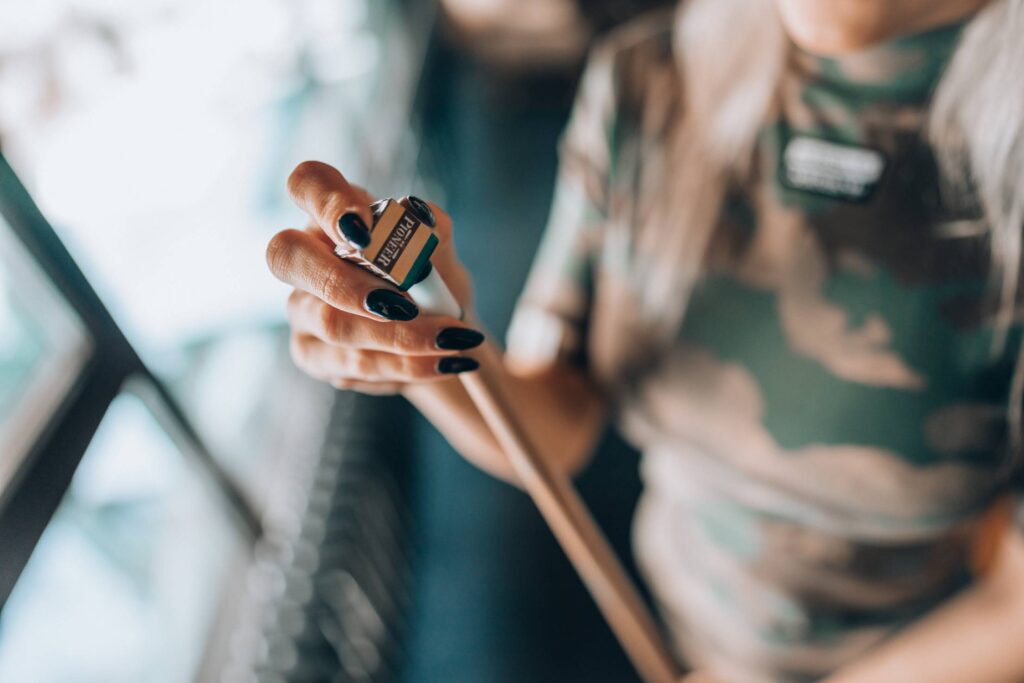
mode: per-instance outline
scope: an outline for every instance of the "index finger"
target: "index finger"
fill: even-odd
[[[362,249],[369,241],[369,227],[373,223],[367,195],[364,191],[350,184],[338,170],[327,164],[316,161],[306,161],[299,164],[291,173],[287,182],[288,196],[301,207],[335,244]]]

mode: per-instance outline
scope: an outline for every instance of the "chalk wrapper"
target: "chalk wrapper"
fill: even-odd
[[[343,246],[336,247],[336,255],[355,263],[393,284],[401,291],[409,291],[410,297],[423,309],[429,312],[447,315],[462,319],[464,312],[437,272],[430,268],[430,258],[439,241],[434,232],[408,204],[408,200],[383,199],[371,205],[374,218],[369,245],[361,251],[350,251]]]
[[[360,253],[338,249],[338,255],[349,260],[354,260],[380,277],[394,284],[400,291],[405,291],[420,280],[430,261],[430,257],[438,243],[438,239],[431,228],[420,220],[416,213],[394,199],[384,199],[371,206],[374,216],[370,244]]]

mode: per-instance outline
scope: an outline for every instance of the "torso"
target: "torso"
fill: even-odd
[[[1005,409],[1018,336],[1015,330],[999,352],[985,314],[988,255],[983,226],[942,206],[933,157],[921,135],[925,104],[937,73],[917,51],[952,42],[955,30],[919,37],[898,48],[839,63],[797,55],[786,76],[781,116],[761,133],[753,175],[732,192],[711,246],[707,271],[692,295],[677,343],[622,400],[625,430],[644,452],[645,493],[636,527],[640,559],[684,649],[693,657],[736,668],[739,677],[774,671],[773,681],[813,678],[836,667],[943,600],[969,580],[967,560],[973,522],[992,500],[1004,457]],[[799,139],[810,141],[793,169],[780,164],[785,149]],[[837,152],[840,167],[816,176],[814,163]],[[862,181],[877,160],[885,164],[876,187]],[[896,74],[880,69],[897,62]]]

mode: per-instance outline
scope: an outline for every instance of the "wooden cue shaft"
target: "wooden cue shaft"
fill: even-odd
[[[681,675],[642,599],[581,498],[565,474],[552,468],[533,446],[488,367],[494,361],[488,353],[473,354],[482,364],[478,371],[460,375],[460,380],[511,463],[521,483],[531,497],[590,592],[602,613],[645,683],[678,683]]]

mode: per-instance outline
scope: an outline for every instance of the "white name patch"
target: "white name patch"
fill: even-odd
[[[849,145],[806,136],[797,136],[790,139],[784,148],[780,173],[783,184],[793,189],[806,191],[848,201],[864,201],[875,191],[882,176],[885,166],[885,158],[880,152],[874,149]]]

